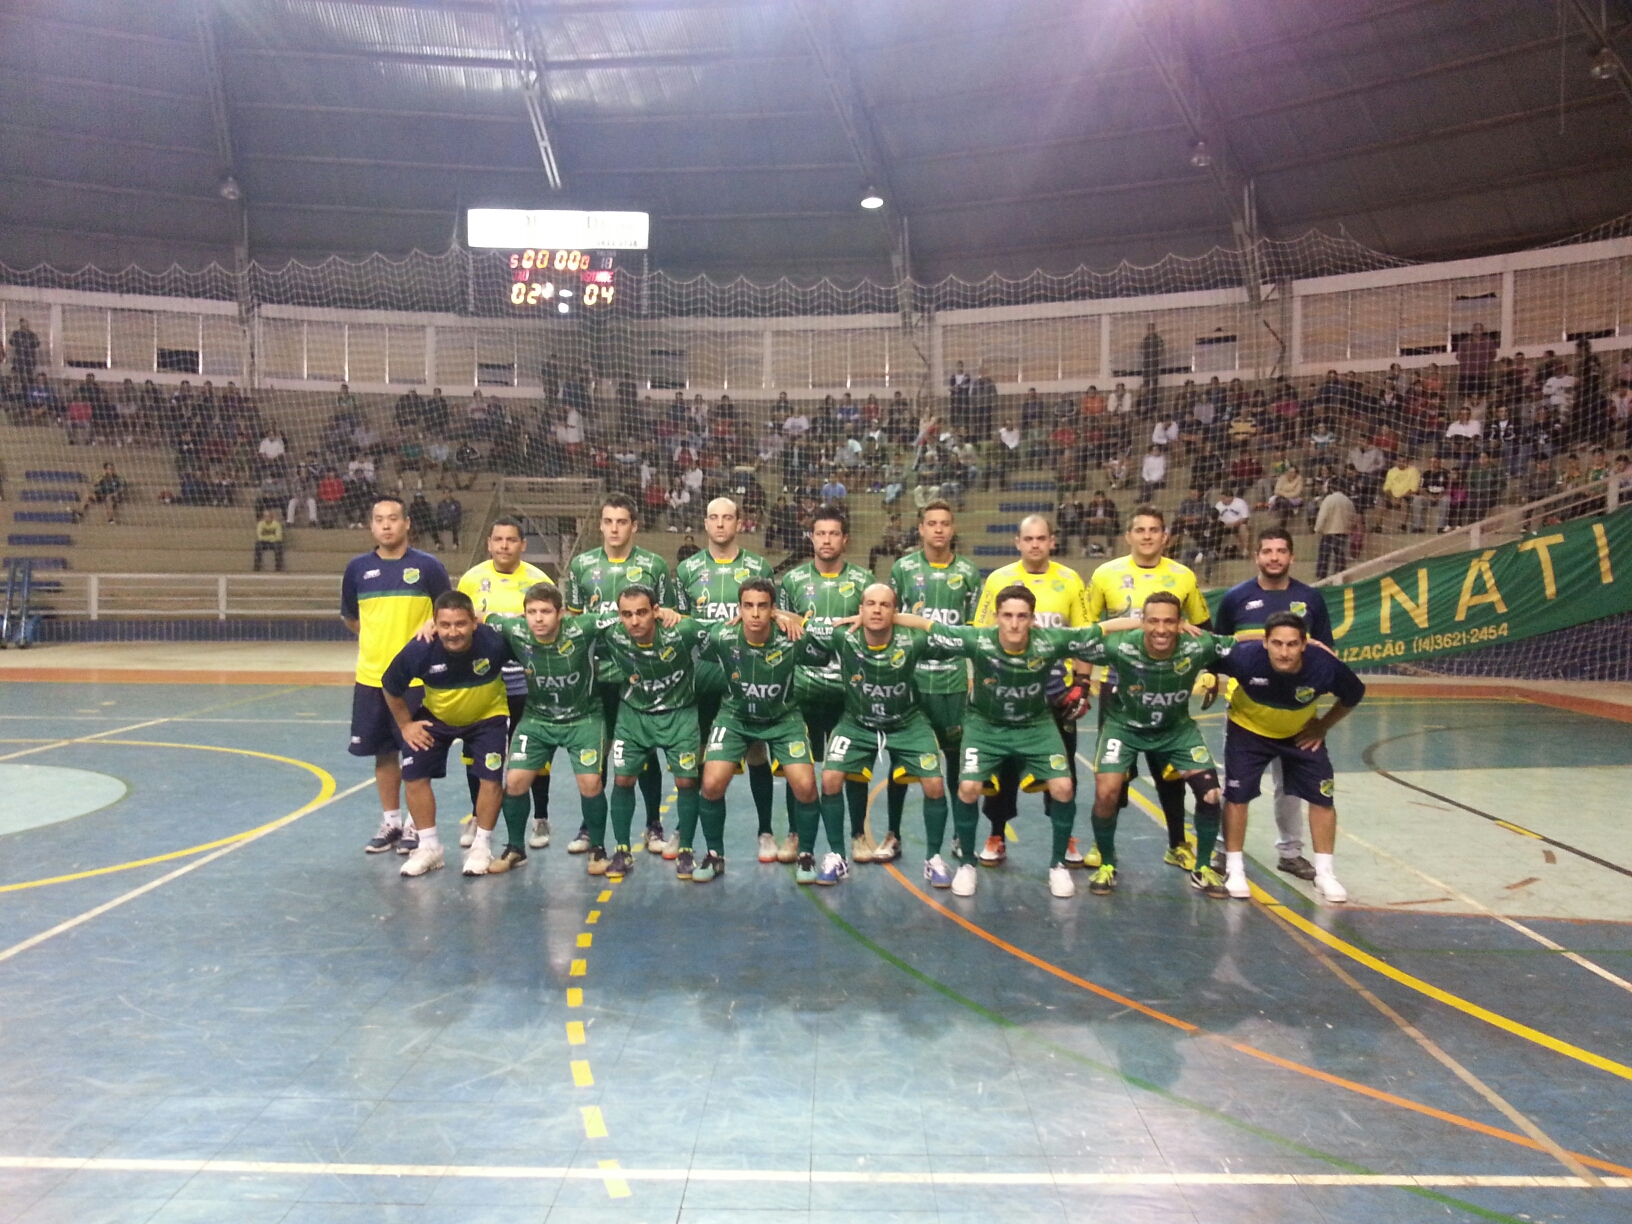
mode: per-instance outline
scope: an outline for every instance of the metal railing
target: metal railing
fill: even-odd
[[[1621,484],[1626,478],[1612,473],[1609,477],[1521,505],[1506,506],[1477,521],[1442,534],[1433,534],[1418,542],[1359,563],[1316,583],[1321,586],[1348,584],[1378,576],[1410,561],[1488,548],[1518,540],[1534,528],[1550,520],[1557,521],[1610,512],[1632,500],[1632,491]]]
[[[186,618],[193,619],[304,618],[338,616],[341,578],[339,574],[210,574],[85,573],[54,571],[36,578],[35,607],[51,615],[96,621],[106,618]],[[41,590],[41,579],[49,580],[50,586]]]

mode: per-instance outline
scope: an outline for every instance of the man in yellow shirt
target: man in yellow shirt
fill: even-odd
[[[1006,588],[1018,584],[1029,589],[1037,600],[1033,624],[1042,628],[1067,628],[1091,624],[1086,586],[1078,572],[1051,559],[1057,540],[1049,518],[1033,514],[1021,521],[1015,543],[1021,560],[994,570],[984,582],[973,622],[977,628],[996,625],[996,595]],[[1011,762],[999,771],[997,794],[988,797],[984,811],[991,823],[991,834],[978,855],[982,866],[1000,866],[1006,859],[1005,829],[1015,814],[1021,780],[1019,765]],[[1080,703],[1055,701],[1055,715],[1065,744],[1073,785],[1076,780],[1077,719],[1081,712]],[[1072,837],[1064,860],[1069,867],[1081,867],[1084,859]],[[1072,691],[1070,664],[1064,672],[1067,695]],[[1045,794],[1045,809],[1052,803]]]
[[[1210,611],[1189,568],[1164,556],[1169,537],[1163,511],[1150,504],[1134,508],[1125,537],[1131,552],[1126,556],[1102,563],[1092,574],[1087,591],[1091,623],[1122,616],[1139,616],[1146,597],[1158,591],[1167,591],[1179,598],[1183,620],[1200,627],[1210,624]],[[1164,814],[1170,846],[1162,861],[1189,873],[1197,866],[1185,834],[1184,783],[1176,777],[1164,778],[1162,770],[1147,756]],[[1100,703],[1101,725],[1115,690],[1104,687]],[[1127,788],[1134,771],[1130,770],[1124,781],[1121,807],[1127,804]],[[1106,686],[1114,682],[1114,671],[1105,679]]]
[[[523,615],[525,592],[537,583],[550,581],[543,571],[521,559],[525,545],[521,522],[512,516],[500,516],[493,522],[486,541],[490,559],[467,570],[457,583],[457,589],[470,597],[479,620],[485,620],[489,614]],[[549,844],[548,804],[549,772],[547,767],[539,772],[531,787],[533,802],[533,832],[527,837],[526,817],[506,812],[507,846],[541,848]],[[513,731],[527,698],[526,679],[519,665],[511,663],[502,668],[509,713],[507,733]],[[467,818],[461,830],[461,845],[468,848],[476,832],[476,820]],[[467,772],[474,814],[480,779]],[[502,856],[496,863],[504,862],[506,871],[513,862]]]

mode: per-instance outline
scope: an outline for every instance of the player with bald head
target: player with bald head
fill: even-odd
[[[704,624],[721,624],[736,615],[741,584],[755,578],[771,579],[773,566],[762,557],[743,548],[737,542],[741,519],[738,504],[728,497],[717,497],[707,504],[704,523],[708,546],[678,564],[675,574],[677,611]],[[747,773],[759,820],[759,862],[776,862],[777,846],[772,829],[773,772],[763,745],[756,743],[749,749]],[[696,675],[699,727],[706,743],[728,688],[725,673],[715,661],[699,659]],[[673,836],[664,848],[664,858],[676,857],[680,844]]]
[[[996,595],[1008,588],[1021,585],[1032,593],[1036,602],[1032,624],[1043,629],[1076,628],[1090,625],[1087,588],[1078,572],[1051,559],[1057,540],[1048,517],[1035,513],[1022,519],[1015,542],[1021,560],[994,570],[986,579],[973,623],[979,627],[996,626]],[[997,792],[986,801],[986,814],[991,822],[991,834],[978,855],[981,866],[1000,867],[1006,859],[1005,831],[1014,814],[1022,775],[1017,763],[1008,759],[998,773]],[[1085,688],[1076,682],[1076,671],[1067,660],[1051,670],[1050,696],[1055,718],[1065,746],[1071,778],[1076,781],[1077,720],[1086,709]],[[1069,868],[1082,867],[1084,859],[1073,836],[1068,845],[1064,861]],[[1045,810],[1052,812],[1052,799],[1045,794]],[[1086,681],[1088,671],[1081,669],[1081,680]]]
[[[844,787],[869,782],[879,754],[887,754],[890,779],[921,784],[927,844],[936,849],[944,839],[948,815],[943,759],[932,727],[921,709],[913,679],[918,663],[929,655],[929,639],[925,631],[895,626],[896,594],[888,584],[874,582],[863,587],[858,614],[808,631],[836,663],[842,678],[844,709],[829,738],[821,775],[821,815],[830,847],[818,871],[811,875],[810,845],[815,829],[801,830],[800,883],[835,885],[849,874],[843,850]]]

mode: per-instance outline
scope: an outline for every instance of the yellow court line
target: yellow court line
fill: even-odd
[[[575,987],[570,987],[566,993],[566,1004],[568,1008],[578,1008],[582,1006],[583,1002],[583,992],[581,988]]]
[[[1501,1015],[1394,967],[1332,934],[1288,908],[1253,882],[1251,888],[1255,901],[1302,932],[1358,963],[1416,992],[1527,1041],[1632,1082],[1632,1068]],[[1161,817],[1160,809],[1136,790],[1131,797],[1153,818]]]
[[[569,1045],[577,1046],[585,1044],[587,1039],[584,1023],[580,1021],[570,1021],[565,1024],[567,1038]]]
[[[595,1085],[589,1062],[585,1060],[573,1060],[569,1063],[575,1087],[591,1087]],[[603,1135],[605,1134],[603,1121]]]
[[[571,959],[569,966],[569,976],[578,977],[585,976],[587,972],[587,959]]]
[[[593,937],[592,933],[586,932],[582,932],[577,935],[576,942],[576,946],[580,948],[588,948],[592,946]]]
[[[616,1198],[630,1197],[631,1193],[627,1181],[621,1178],[609,1177],[605,1179],[605,1184],[609,1197]],[[620,1169],[620,1164],[616,1159],[598,1161],[598,1167],[603,1170],[616,1171]]]
[[[586,1138],[608,1138],[608,1134],[601,1109],[597,1106],[585,1106],[580,1108]]]
[[[200,854],[252,838],[272,829],[282,820],[270,822],[230,836],[184,849],[109,866],[68,874],[0,886],[0,894],[36,888],[117,873]],[[331,774],[316,765],[293,758],[253,750],[210,745],[121,740],[99,740],[95,743],[119,746],[158,747],[226,753],[260,758],[305,769],[319,779],[320,792],[311,802],[320,803],[334,793],[337,783]]]

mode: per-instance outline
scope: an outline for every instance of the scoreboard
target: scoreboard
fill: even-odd
[[[472,308],[480,313],[567,316],[608,311],[618,302],[620,269],[628,268],[632,253],[647,250],[650,217],[645,213],[553,210],[471,209],[467,215],[467,245],[492,250],[498,254],[503,277],[495,283],[492,264],[472,283]]]

